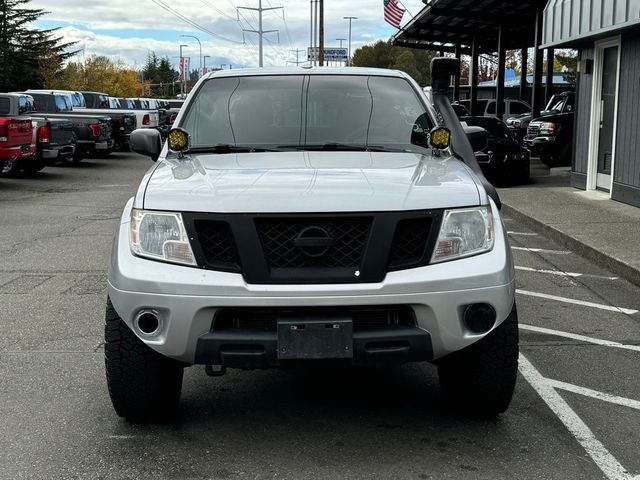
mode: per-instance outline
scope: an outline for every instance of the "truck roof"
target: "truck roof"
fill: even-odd
[[[255,68],[220,70],[208,73],[203,78],[203,79],[229,77],[253,76],[288,75],[315,75],[368,76],[372,75],[377,76],[408,78],[408,75],[403,72],[395,70],[375,68],[355,67],[309,67],[287,68],[281,67],[279,68]]]

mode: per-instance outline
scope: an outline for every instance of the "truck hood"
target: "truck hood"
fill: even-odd
[[[140,188],[136,205],[148,209],[227,213],[347,212],[360,211],[397,211],[472,206],[488,203],[487,197],[477,178],[468,167],[458,160],[448,156],[440,157],[411,153],[335,152],[312,152],[296,151],[231,154],[199,154],[187,159],[166,159],[161,161]]]

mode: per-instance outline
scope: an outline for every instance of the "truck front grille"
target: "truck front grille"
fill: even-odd
[[[371,218],[348,217],[339,219],[323,218],[267,219],[257,221],[257,226],[266,258],[271,268],[334,268],[359,267],[370,230]],[[313,245],[315,239],[319,245]],[[301,243],[306,240],[307,244]]]
[[[383,281],[387,272],[418,267],[428,264],[440,226],[442,211],[385,212],[356,214],[300,214],[267,215],[183,213],[183,217],[198,265],[206,269],[240,273],[249,284],[293,284],[370,283]]]
[[[540,128],[538,124],[529,124],[529,125],[527,128],[527,134],[530,135],[536,135],[536,137],[539,133]]]

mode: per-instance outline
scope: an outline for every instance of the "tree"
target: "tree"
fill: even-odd
[[[114,61],[104,56],[92,55],[86,59],[84,63],[78,62],[71,62],[54,78],[45,85],[50,89],[65,89],[103,92],[115,97],[131,97],[138,96],[139,87],[138,72],[125,66],[122,61]]]
[[[577,53],[575,50],[566,49],[562,50],[555,51],[554,64],[554,71],[564,72],[564,80],[572,85],[576,85],[577,57]]]
[[[148,94],[154,97],[173,97],[173,83],[177,80],[178,74],[173,68],[170,61],[167,57],[158,58],[155,52],[150,52],[147,58],[147,62],[142,73],[143,73],[145,82],[149,82],[150,86]]]
[[[31,26],[39,17],[46,13],[43,9],[33,9],[23,7],[31,0],[0,0],[0,91],[22,90],[42,87],[46,81],[54,77],[61,68],[65,60],[72,56],[75,52],[67,51],[74,43],[61,43],[61,37],[55,37],[54,32],[58,29],[36,29]]]
[[[379,41],[372,45],[367,45],[356,50],[353,55],[353,65],[357,66],[381,68],[389,68],[403,70],[414,78],[420,85],[425,86],[431,84],[431,76],[430,67],[431,61],[437,53],[424,50],[399,47],[393,46],[383,41]]]

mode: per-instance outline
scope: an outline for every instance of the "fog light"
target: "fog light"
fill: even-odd
[[[470,330],[475,333],[486,333],[494,326],[496,318],[496,313],[494,308],[490,305],[482,303],[470,305],[465,309],[464,318],[465,323]]]

